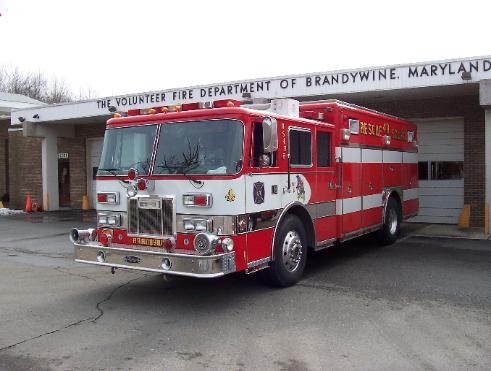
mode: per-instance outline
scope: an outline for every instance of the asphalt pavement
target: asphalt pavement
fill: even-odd
[[[181,278],[165,280],[160,276],[119,270],[113,276],[108,269],[77,264],[72,261],[72,248],[68,240],[68,231],[72,226],[87,227],[93,223],[93,213],[44,213],[38,214],[0,217],[0,370],[98,370],[103,369],[164,370],[240,370],[411,369],[446,370],[491,369],[491,242],[486,240],[416,237],[410,228],[400,241],[388,247],[379,247],[371,236],[351,241],[341,247],[310,255],[303,281],[285,290],[268,287],[258,275],[237,274],[214,280],[197,280]]]

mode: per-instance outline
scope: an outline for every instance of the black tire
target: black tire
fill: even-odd
[[[385,245],[389,245],[394,243],[398,238],[400,234],[400,229],[401,225],[402,215],[401,209],[398,201],[394,197],[390,197],[388,201],[385,213],[384,223],[381,229],[377,233],[377,239],[380,244]]]
[[[295,284],[301,279],[306,264],[307,256],[307,244],[305,228],[299,218],[293,215],[287,215],[283,220],[278,228],[275,238],[273,250],[273,259],[267,272],[266,272],[268,280],[274,285],[280,287],[287,287]]]

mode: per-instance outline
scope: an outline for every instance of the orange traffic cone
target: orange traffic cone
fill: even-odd
[[[27,212],[32,212],[32,202],[30,194],[28,192],[26,200],[25,207],[24,211]]]

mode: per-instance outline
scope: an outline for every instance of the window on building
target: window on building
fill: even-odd
[[[418,168],[419,180],[428,180],[428,162],[424,161],[426,162],[418,162]]]
[[[458,180],[464,178],[463,165],[463,161],[423,161],[418,163],[419,180]]]
[[[454,180],[463,179],[463,162],[455,161],[444,161],[440,162],[431,162],[431,179],[436,180]]]
[[[331,134],[326,132],[317,132],[316,144],[317,146],[317,166],[322,167],[327,167],[331,166],[331,153],[330,149],[331,145]]]
[[[292,129],[289,133],[289,144],[290,162],[292,166],[298,165],[303,166],[308,166],[312,164],[312,143],[311,132],[306,130],[296,129]]]

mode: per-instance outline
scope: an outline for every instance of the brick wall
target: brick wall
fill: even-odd
[[[58,138],[58,153],[68,153],[69,157],[70,185],[70,207],[75,208],[81,208],[82,204],[82,197],[86,194],[85,159],[85,138],[75,137],[77,138]]]
[[[10,207],[16,209],[23,209],[25,205],[25,197],[29,192],[33,202],[42,204],[42,179],[41,174],[42,170],[41,157],[41,138],[27,137],[23,136],[21,131],[9,133],[9,165]]]
[[[8,151],[8,127],[10,123],[9,119],[5,120],[0,120],[0,198],[6,193],[8,188],[8,176],[7,172],[8,162],[7,164],[8,158],[8,154],[5,152]]]
[[[431,118],[454,117],[459,116],[464,118],[464,203],[471,205],[471,226],[480,227],[484,226],[485,182],[484,172],[485,160],[484,124],[485,122],[484,111],[479,104],[479,96],[450,97],[426,99],[407,101],[397,101],[380,103],[368,102],[355,102],[386,113],[408,118]]]
[[[33,202],[42,203],[42,189],[41,146],[42,138],[24,137],[21,132],[13,132],[8,134],[9,142],[9,166],[10,204],[12,208],[20,209],[24,208],[26,194],[30,192]],[[82,197],[87,193],[86,170],[86,137],[100,137],[104,136],[105,124],[97,124],[82,125],[75,127],[75,138],[58,138],[58,153],[68,153],[70,166],[70,207],[75,208],[82,208]],[[0,143],[0,175],[2,170],[1,163],[2,156]],[[3,189],[0,181],[0,191]]]
[[[83,196],[87,194],[87,185],[86,152],[86,138],[97,137],[103,137],[105,129],[105,124],[93,124],[79,125],[75,127],[75,138],[58,138],[58,153],[69,153],[70,179],[70,207],[78,209],[82,207],[82,202]]]
[[[104,136],[105,128],[105,121],[104,123],[96,124],[79,125],[75,127],[75,136],[78,137],[84,137],[89,138],[98,137],[102,137]]]

